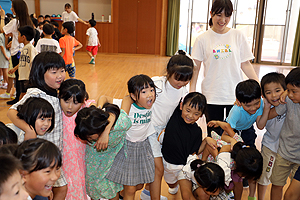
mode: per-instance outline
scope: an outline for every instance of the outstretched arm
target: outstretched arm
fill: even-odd
[[[235,133],[231,127],[229,123],[220,121],[213,120],[207,123],[209,124],[206,124],[210,127],[221,127],[229,136],[233,137],[235,134]]]
[[[253,79],[257,81],[259,84],[260,82],[257,75],[256,74],[252,65],[250,62],[251,61],[244,61],[246,62],[241,63],[241,68],[242,70],[249,79]]]

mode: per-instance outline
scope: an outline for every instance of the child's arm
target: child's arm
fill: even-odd
[[[79,42],[77,46],[75,46],[74,51],[76,51],[80,49],[80,47],[81,49],[83,45]]]
[[[288,96],[288,92],[286,89],[280,96],[279,102],[282,104],[286,104],[286,97]]]
[[[233,147],[237,142],[234,138],[230,136],[225,133],[223,133],[221,137],[221,140],[226,141],[224,142],[230,143],[231,149],[233,149]],[[228,145],[223,145],[226,146],[230,146]]]
[[[269,112],[268,119],[273,119],[273,118],[278,116],[277,112],[276,111],[276,110],[275,107],[271,108]]]
[[[64,56],[65,52],[65,48],[61,48],[61,54],[60,54],[62,58]]]
[[[212,149],[216,149],[217,148],[217,144],[215,140],[214,139],[210,137],[206,137],[202,142],[199,148],[197,155],[198,155],[203,152],[203,149],[204,151],[206,145],[209,145]]]
[[[100,108],[102,108],[105,103],[113,103],[113,98],[112,98],[108,96],[103,95],[99,97],[97,102],[97,106]]]
[[[98,47],[101,47],[101,45],[98,37],[97,36],[98,43]]]
[[[9,60],[9,57],[6,55],[5,48],[4,46],[0,46],[1,50],[1,51],[6,59]]]
[[[89,37],[91,36],[87,35],[86,39],[86,43],[85,46],[88,46]]]
[[[220,121],[213,120],[207,123],[209,124],[206,124],[210,127],[218,127],[220,126],[229,136],[233,137],[235,134],[235,133],[231,127],[229,123]]]
[[[18,118],[17,113],[18,113],[17,110],[13,109],[9,109],[7,113],[8,118],[12,121],[13,124],[25,132],[24,140],[33,139],[31,138],[36,138],[36,134],[33,128],[34,127],[29,126],[24,120]]]
[[[264,128],[268,119],[269,113],[271,108],[271,104],[267,101],[268,100],[264,98],[263,101],[264,99],[264,107],[262,115],[257,117],[256,122],[257,128],[261,130]]]
[[[89,25],[89,23],[85,22],[85,21],[78,17],[77,20],[82,23],[86,25]]]
[[[131,103],[132,104],[134,103],[130,96],[128,95],[124,97],[121,104],[121,109],[123,109],[128,115],[131,107]]]
[[[186,179],[181,179],[180,181],[179,179],[180,190],[182,197],[182,199],[187,200],[196,200],[196,199],[193,194],[192,189],[192,182]]]
[[[13,74],[19,67],[19,63],[18,65],[14,67],[14,68],[9,70],[8,73],[9,74]]]

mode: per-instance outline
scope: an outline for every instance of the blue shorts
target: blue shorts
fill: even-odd
[[[67,64],[66,67],[66,71],[68,72],[69,76],[70,77],[74,78],[75,76],[76,69],[75,64],[75,62],[73,67],[73,63],[69,64]]]

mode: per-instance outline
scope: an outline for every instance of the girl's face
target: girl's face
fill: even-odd
[[[279,103],[280,96],[284,91],[284,90],[280,83],[270,82],[272,83],[269,83],[264,85],[264,90],[265,96],[269,103],[273,105],[273,106],[277,106],[281,103]]]
[[[210,14],[212,19],[213,27],[212,25],[212,30],[217,33],[222,34],[226,33],[229,29],[227,26],[230,21],[231,16],[227,17],[225,16],[225,12],[224,9],[221,13],[213,15],[211,11]]]
[[[215,196],[219,194],[220,190],[221,189],[218,189],[214,192],[207,191],[206,188],[203,188],[204,192],[208,195],[211,196]]]
[[[59,177],[61,172],[59,167],[56,166],[52,168],[50,167],[36,171],[29,173],[25,173],[23,177],[23,178],[25,182],[25,187],[31,198],[33,198],[37,195],[45,197],[51,196],[50,195],[52,191],[52,187]],[[49,166],[53,166],[54,162],[53,160],[53,163]]]
[[[182,101],[180,104],[180,110],[182,110],[182,112],[181,116],[186,123],[189,124],[193,124],[202,116],[202,112],[200,111],[196,108],[195,107],[191,107],[190,102],[187,102],[187,103],[183,105]]]
[[[35,130],[38,136],[39,135],[44,135],[46,132],[50,127],[52,123],[52,117],[48,118],[46,118],[38,116],[35,122]]]
[[[81,107],[84,104],[82,103],[78,103],[78,101],[75,101],[74,103],[74,97],[72,97],[66,101],[64,99],[60,99],[60,104],[63,111],[66,116],[69,117],[73,116]]]
[[[12,176],[8,178],[8,180],[4,183],[2,188],[3,190],[1,196],[0,194],[0,199],[3,200],[27,200],[28,196],[28,194],[25,190],[24,185],[23,187],[23,182],[20,175],[19,171],[16,171]]]
[[[173,74],[168,80],[172,87],[174,87],[176,89],[180,89],[182,87],[186,86],[190,81],[191,80],[185,81],[179,81],[175,79],[175,74]]]
[[[65,69],[63,68],[58,68],[60,69],[54,68],[50,68],[49,71],[48,69],[44,75],[44,78],[45,82],[50,88],[54,89],[58,89],[65,78]]]
[[[138,100],[137,97],[137,96],[131,93],[131,96],[135,101],[137,105],[144,108],[149,109],[151,108],[155,100],[155,89],[149,85],[148,84],[148,88],[145,88],[140,91],[140,95]]]

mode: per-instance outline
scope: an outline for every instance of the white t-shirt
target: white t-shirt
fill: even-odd
[[[12,38],[12,43],[10,51],[12,56],[16,55],[18,52],[19,51],[23,48],[24,44],[18,42],[18,21],[16,19],[12,19],[8,24],[3,27],[3,30],[5,34],[7,34],[12,33],[13,37]]]
[[[37,52],[33,45],[30,42],[27,44],[22,48],[20,57],[19,62],[19,69],[18,67],[19,73],[19,80],[29,80],[29,76],[32,64],[34,58],[37,54]]]
[[[98,34],[97,30],[93,27],[91,27],[87,29],[86,34],[87,36],[88,34],[89,38],[87,46],[97,46],[98,44],[98,40],[97,36]]]
[[[185,86],[179,89],[174,88],[167,80],[165,76],[156,76],[151,78],[153,80],[156,87],[156,92],[157,96],[155,101],[152,107],[153,113],[152,121],[155,128],[156,127],[165,127],[170,118],[178,104],[181,98],[185,96],[188,92]]]
[[[192,55],[193,59],[203,62],[204,68],[204,78],[202,84],[202,92],[206,97],[208,104],[227,105],[233,104],[235,100],[235,88],[238,83],[243,80],[243,77],[240,63],[253,59],[254,57],[248,44],[246,38],[241,31],[234,29],[230,29],[226,34],[219,34],[210,29],[196,38],[192,51]]]
[[[57,54],[61,53],[61,49],[59,44],[57,40],[53,39],[46,38],[42,38],[38,40],[36,47],[35,47],[38,53],[43,52],[49,51],[59,53]]]
[[[155,131],[151,121],[152,110],[151,109],[147,109],[140,107],[134,103],[131,106],[130,111],[128,116],[132,122],[132,124],[131,128],[127,131],[126,138],[128,140],[132,142],[144,141],[148,136],[152,135]]]
[[[77,22],[79,17],[78,16],[74,11],[72,11],[69,13],[65,11],[62,13],[61,21],[62,20],[63,22],[72,21],[74,24],[75,27],[75,22]]]

